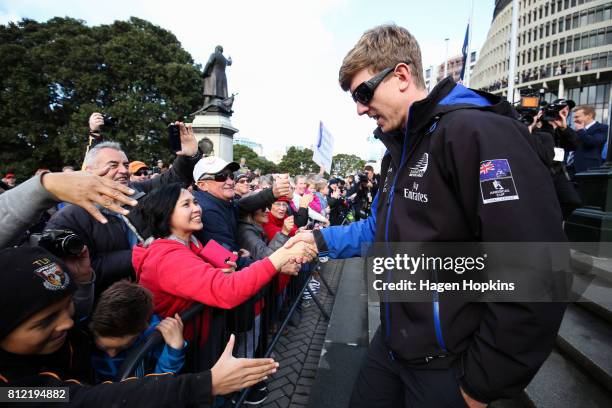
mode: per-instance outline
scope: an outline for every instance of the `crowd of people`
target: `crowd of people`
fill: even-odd
[[[518,120],[512,106],[492,95],[468,89],[446,78],[429,93],[425,89],[418,43],[406,29],[390,24],[368,30],[345,58],[340,69],[340,86],[351,93],[359,115],[366,114],[377,121],[376,137],[387,147],[378,175],[371,165],[356,173],[327,179],[317,175],[261,174],[248,170],[246,160],[231,163],[218,156],[202,156],[191,126],[177,121],[182,147],[172,165],[129,160],[119,144],[102,138],[85,155],[81,172],[68,165],[56,173],[43,168],[21,184],[10,171],[3,175],[0,198],[0,260],[2,264],[0,298],[0,386],[68,387],[73,406],[161,406],[222,405],[240,390],[251,386],[249,405],[263,402],[267,395],[266,380],[279,366],[272,358],[261,358],[267,337],[285,316],[295,280],[304,275],[313,289],[319,286],[309,264],[315,259],[361,256],[361,244],[377,242],[499,242],[504,241],[563,242],[562,219],[580,205],[578,196],[569,194],[573,174],[601,165],[607,128],[594,120],[594,109],[559,100],[557,116],[548,119],[539,112],[529,125]],[[482,407],[494,399],[515,397],[529,382],[550,353],[566,305],[561,303],[474,303],[433,297],[431,304],[381,302],[381,327],[375,334],[353,390],[350,407],[429,406]],[[129,356],[158,332],[164,343],[147,351],[126,381],[121,369]],[[96,112],[89,119],[91,134],[98,134],[104,118]],[[567,123],[573,108],[574,130]]]
[[[183,147],[170,167],[160,162],[154,172],[144,161],[129,161],[120,144],[100,138],[85,154],[83,172],[66,165],[59,173],[40,168],[31,179],[17,184],[14,174],[5,174],[0,202],[3,230],[0,234],[0,258],[14,262],[2,273],[7,282],[1,304],[19,311],[5,322],[0,337],[0,380],[10,384],[46,386],[69,385],[72,403],[86,405],[127,399],[134,403],[157,400],[172,390],[187,386],[192,403],[212,402],[212,396],[227,394],[255,384],[246,404],[262,403],[268,393],[263,379],[277,369],[274,360],[262,359],[262,335],[275,330],[286,312],[292,278],[304,272],[317,254],[316,245],[302,241],[288,244],[294,235],[367,217],[379,181],[369,165],[355,178],[325,180],[320,175],[263,175],[250,171],[244,163],[228,162],[217,156],[201,156],[191,127],[178,122]],[[156,331],[162,334],[165,345],[150,350],[132,373],[138,380],[120,383],[122,363]],[[183,322],[180,315],[196,303],[207,306],[194,319]],[[103,116],[94,112],[89,120],[91,133],[99,133]],[[313,277],[308,284],[316,293],[320,283]],[[272,327],[263,327],[262,314],[272,321]],[[151,376],[151,374],[181,374],[176,376]],[[102,392],[112,383],[113,393]],[[221,264],[215,257],[227,255]]]

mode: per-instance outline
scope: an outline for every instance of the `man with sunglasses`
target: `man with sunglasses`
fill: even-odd
[[[549,173],[530,145],[528,129],[514,118],[510,105],[496,96],[468,89],[448,78],[444,79],[428,94],[424,82],[420,49],[416,40],[405,28],[386,24],[367,31],[345,58],[340,69],[339,80],[342,89],[351,93],[359,115],[367,115],[377,122],[375,136],[388,148],[381,162],[381,179],[370,217],[346,226],[335,226],[308,234],[299,234],[285,245],[302,240],[317,242],[320,256],[340,258],[360,256],[363,243],[488,242],[565,242],[561,226],[561,214]],[[455,296],[438,295],[426,294],[428,302],[386,302],[383,295],[380,307],[381,326],[374,336],[354,387],[350,404],[351,408],[414,407],[482,407],[494,400],[519,396],[551,352],[565,308],[564,303],[478,303],[467,300],[462,292]],[[528,262],[529,272],[536,262],[542,274],[554,263],[551,254],[541,254]],[[443,282],[454,276],[452,269],[448,274],[434,275]],[[380,276],[390,280],[391,271],[383,271]]]
[[[129,164],[130,182],[141,182],[149,179],[150,177],[149,173],[149,169],[146,164],[141,161],[134,161]]]
[[[279,178],[272,189],[266,189],[239,199],[235,199],[235,177],[234,172],[238,171],[240,167],[237,162],[227,162],[219,157],[209,156],[201,159],[194,168],[193,175],[198,189],[193,193],[202,208],[204,228],[194,235],[204,244],[209,240],[213,239],[233,251],[239,251],[240,247],[237,243],[238,218],[240,211],[249,213],[261,208],[269,207],[277,198],[289,194],[290,188],[288,178]]]

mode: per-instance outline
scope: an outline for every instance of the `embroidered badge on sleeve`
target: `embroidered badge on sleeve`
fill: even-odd
[[[484,204],[512,200],[518,200],[519,198],[509,163],[507,159],[495,159],[493,160],[485,160],[480,163],[480,185],[482,198]]]

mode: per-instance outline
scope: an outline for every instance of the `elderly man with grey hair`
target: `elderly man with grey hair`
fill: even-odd
[[[137,237],[120,216],[107,209],[114,203],[107,197],[104,206],[100,209],[109,221],[105,224],[99,223],[86,211],[81,207],[70,205],[63,208],[52,217],[47,225],[47,229],[68,229],[74,231],[86,244],[89,249],[92,266],[96,272],[96,292],[99,293],[111,284],[121,279],[133,277],[134,273],[131,260],[132,247],[137,243]],[[90,149],[85,158],[85,166],[87,170],[94,171],[108,169],[103,177],[112,180],[116,183],[128,186],[138,192],[146,193],[164,184],[180,182],[186,187],[191,183],[193,168],[200,158],[196,139],[190,126],[177,122],[180,129],[181,148],[171,169],[159,177],[141,182],[129,182],[128,157],[119,144],[114,142],[102,142]],[[90,117],[90,128],[92,132],[98,131],[103,120],[101,114],[95,113]]]

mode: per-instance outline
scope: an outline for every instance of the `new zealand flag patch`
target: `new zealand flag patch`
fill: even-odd
[[[493,160],[487,160],[480,162],[480,185],[482,198],[484,204],[519,199],[509,163],[507,159],[495,159]]]

